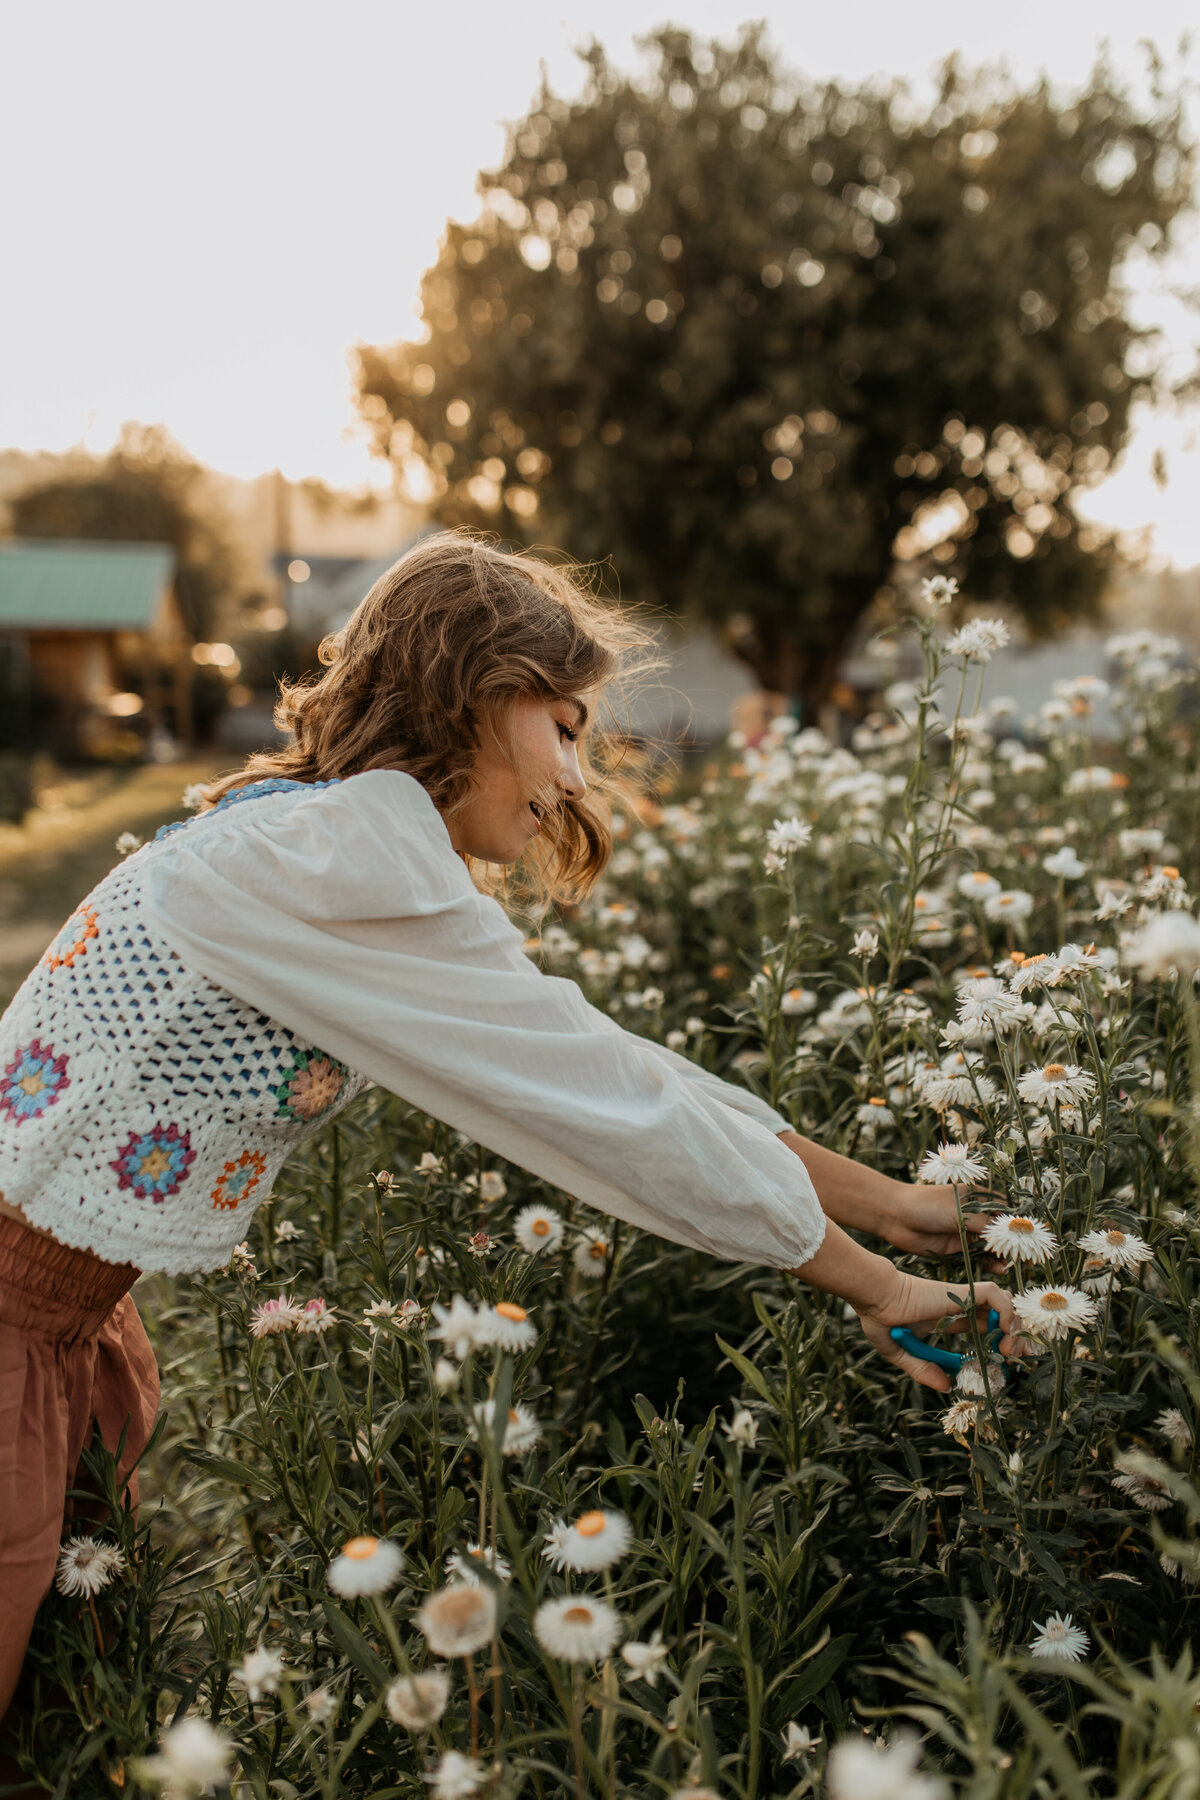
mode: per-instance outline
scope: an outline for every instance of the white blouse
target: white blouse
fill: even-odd
[[[824,1235],[825,1218],[804,1164],[775,1137],[788,1123],[760,1099],[620,1026],[588,1003],[574,981],[541,973],[525,954],[522,936],[496,901],[477,891],[427,790],[405,773],[376,770],[306,792],[269,793],[219,813],[205,814],[131,861],[145,860],[140,906],[147,926],[185,965],[278,1025],[490,1149],[603,1212],[718,1257],[794,1269],[817,1253]]]

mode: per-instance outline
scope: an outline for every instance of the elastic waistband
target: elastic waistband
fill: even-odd
[[[94,1335],[141,1272],[130,1264],[108,1264],[89,1250],[73,1248],[41,1234],[11,1218],[0,1215],[0,1322],[56,1338],[73,1338]]]

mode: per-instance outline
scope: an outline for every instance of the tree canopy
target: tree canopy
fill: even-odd
[[[1102,65],[1071,100],[947,63],[933,105],[921,109],[905,87],[814,87],[784,71],[755,26],[727,46],[665,28],[646,41],[657,66],[642,80],[616,73],[593,44],[585,93],[569,104],[544,86],[530,114],[512,128],[502,168],[480,177],[481,213],[471,225],[451,221],[422,289],[424,341],[358,349],[358,405],[380,452],[426,484],[441,522],[489,525],[511,540],[553,542],[580,559],[612,559],[625,594],[714,619],[766,684],[814,699],[826,690],[848,636],[866,609],[932,573],[955,575],[974,598],[1011,600],[1040,632],[1096,605],[1113,545],[1076,515],[1076,494],[1105,473],[1128,437],[1131,405],[1161,384],[1155,341],[1132,322],[1121,273],[1133,249],[1160,257],[1190,193],[1190,153],[1178,104],[1157,73],[1150,101],[1140,107]]]

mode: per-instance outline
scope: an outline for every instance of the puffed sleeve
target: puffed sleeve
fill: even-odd
[[[776,1139],[753,1095],[745,1108],[714,1092],[729,1086],[623,1029],[587,1002],[575,982],[539,972],[524,953],[522,936],[495,901],[477,891],[425,789],[397,771],[373,771],[312,792],[266,795],[199,819],[143,852],[142,902],[148,921],[186,965],[421,1109],[606,1214],[721,1258],[793,1268],[811,1259],[822,1243],[826,1221],[803,1163]]]

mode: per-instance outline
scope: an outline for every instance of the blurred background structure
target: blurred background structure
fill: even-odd
[[[902,670],[878,640],[931,573],[955,576],[965,600],[1008,618],[1015,641],[987,678],[1018,701],[1017,729],[1063,674],[1104,673],[1106,633],[1142,624],[1194,641],[1200,628],[1200,452],[1192,403],[1198,368],[1195,65],[1184,4],[1152,0],[1132,23],[1108,0],[1071,19],[1022,3],[971,19],[939,0],[902,20],[874,0],[846,21],[690,0],[670,28],[619,0],[598,17],[580,0],[526,6],[518,19],[405,17],[381,0],[344,9],[293,8],[286,34],[220,0],[199,23],[123,0],[104,18],[71,4],[69,32],[33,11],[6,20],[1,131],[8,166],[26,171],[8,203],[7,245],[23,277],[0,298],[0,813],[14,833],[157,767],[224,768],[270,738],[277,681],[315,668],[317,646],[420,532],[460,521],[595,563],[602,590],[655,616],[673,660],[669,676],[635,703],[634,730],[700,746],[780,705],[844,738]]]

